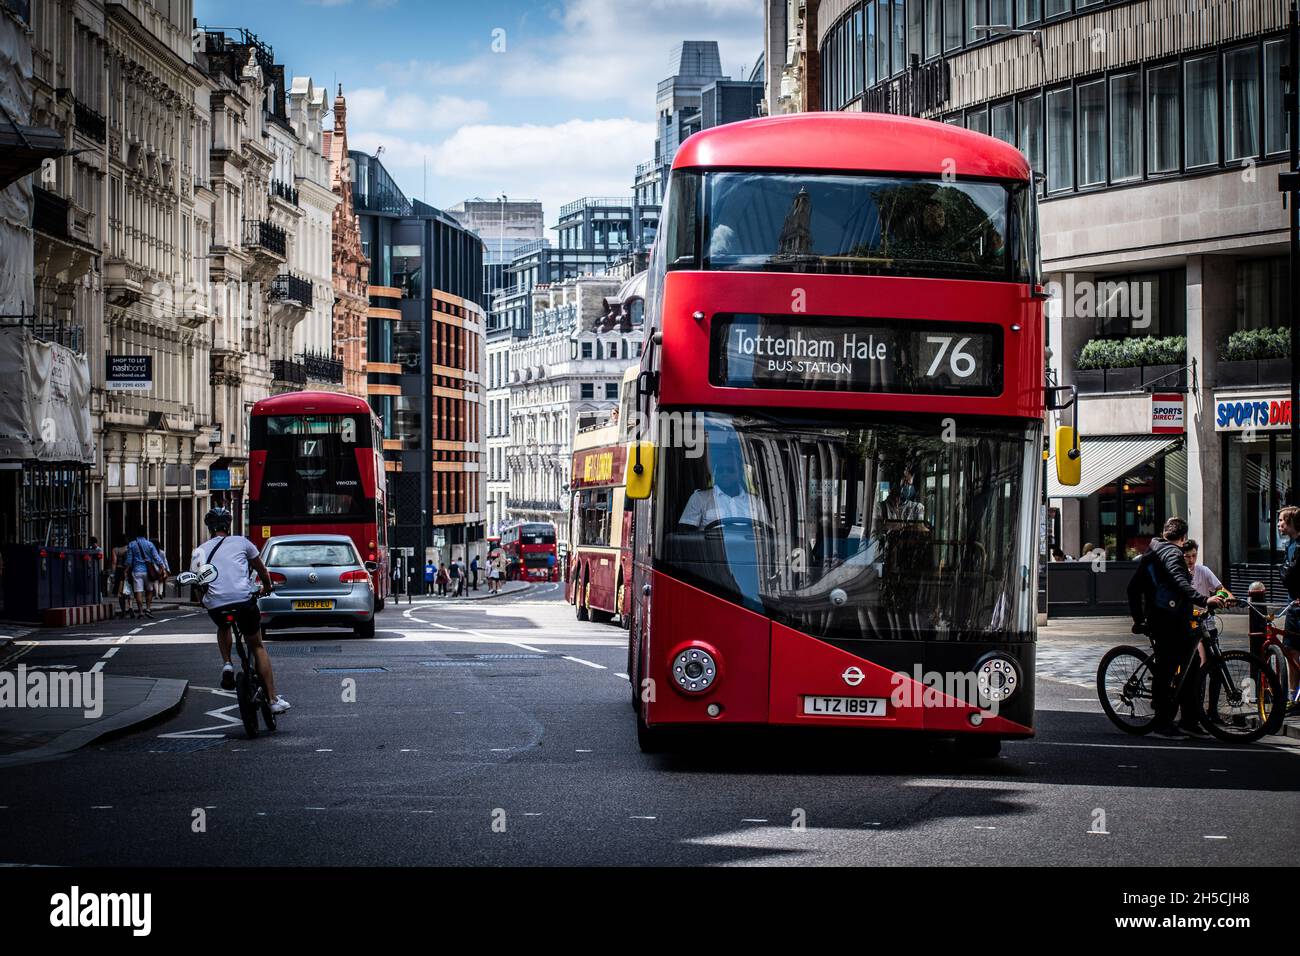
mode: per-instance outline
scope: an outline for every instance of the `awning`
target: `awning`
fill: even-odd
[[[1078,486],[1063,486],[1057,481],[1055,455],[1049,458],[1047,472],[1047,497],[1052,498],[1085,498],[1134,467],[1169,453],[1182,444],[1183,436],[1146,435],[1132,436],[1080,437],[1080,447],[1082,457],[1081,480]]]
[[[48,127],[34,127],[14,123],[4,114],[0,112],[0,189],[7,187],[19,179],[39,169],[44,159],[60,157],[69,154],[65,148],[63,135]]]

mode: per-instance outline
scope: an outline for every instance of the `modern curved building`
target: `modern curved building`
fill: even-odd
[[[1286,213],[1276,186],[1288,144],[1281,71],[1287,59],[1285,0],[769,0],[766,13],[766,106],[770,113],[810,110],[862,110],[911,114],[975,129],[1018,146],[1040,176],[1043,272],[1057,284],[1048,333],[1057,380],[1080,386],[1079,422],[1085,445],[1084,483],[1074,490],[1051,484],[1051,538],[1073,556],[1090,542],[1120,562],[1137,554],[1170,514],[1187,516],[1205,562],[1236,590],[1257,577],[1270,579],[1277,563],[1275,511],[1290,499],[1286,330],[1289,322]],[[1123,595],[1105,593],[1098,575],[1081,576],[1052,594],[1055,610],[1117,609]]]

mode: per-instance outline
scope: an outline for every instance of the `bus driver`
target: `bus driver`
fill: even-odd
[[[722,520],[732,518],[768,523],[762,502],[750,494],[742,477],[742,471],[736,456],[725,454],[713,458],[712,486],[694,491],[688,501],[678,522],[679,525],[702,530]]]

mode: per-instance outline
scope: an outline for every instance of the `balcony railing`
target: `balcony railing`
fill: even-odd
[[[275,276],[271,283],[269,298],[275,300],[296,302],[307,308],[311,307],[313,303],[313,285],[311,281],[291,273],[284,273]]]
[[[287,243],[287,238],[284,230],[265,220],[245,220],[245,228],[243,242],[246,247],[259,248],[282,258],[286,257]]]
[[[57,239],[69,240],[69,220],[70,204],[68,200],[38,186],[33,188],[34,197],[33,226],[36,231]]]
[[[74,117],[76,128],[98,142],[106,143],[106,122],[105,117],[79,100],[74,100]]]
[[[563,220],[580,212],[585,208],[594,207],[621,207],[632,208],[634,201],[632,197],[585,197],[562,206],[559,219]]]
[[[342,362],[333,359],[327,355],[313,352],[303,352],[300,356],[302,365],[305,369],[307,378],[335,384],[341,384],[343,379],[344,366]]]
[[[269,192],[273,196],[278,197],[295,206],[299,205],[299,192],[297,188],[289,184],[279,180],[271,180]]]
[[[0,327],[20,326],[28,329],[35,338],[42,341],[58,344],[78,353],[83,352],[83,328],[78,325],[67,324],[61,321],[52,322],[38,321],[37,317],[28,315],[0,317]]]
[[[270,364],[272,377],[275,381],[298,385],[305,384],[307,380],[307,374],[305,366],[300,363],[288,360],[272,360]]]

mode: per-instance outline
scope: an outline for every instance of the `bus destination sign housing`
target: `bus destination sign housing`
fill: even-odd
[[[710,384],[725,387],[881,393],[981,396],[995,396],[1002,392],[1003,370],[1002,330],[999,326],[979,323],[824,316],[796,316],[739,313],[714,315],[711,325]]]

